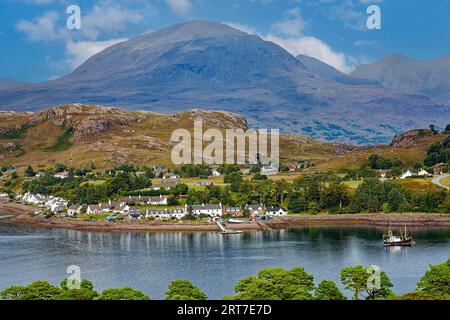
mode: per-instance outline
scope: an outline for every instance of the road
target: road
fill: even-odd
[[[432,180],[432,183],[438,186],[447,190],[450,190],[450,188],[447,186],[442,184],[441,181],[443,179],[450,176],[450,174],[447,174],[439,176]]]

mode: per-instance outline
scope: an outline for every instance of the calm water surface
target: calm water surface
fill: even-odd
[[[241,235],[224,236],[216,233],[101,233],[54,229],[48,230],[9,225],[0,220],[0,289],[17,284],[26,284],[36,280],[47,280],[56,284],[67,277],[66,268],[70,265],[81,266],[82,277],[90,279],[98,290],[110,287],[130,286],[142,290],[156,299],[163,298],[169,282],[174,279],[185,278],[194,282],[211,298],[219,299],[226,295],[233,294],[233,287],[237,280],[255,274],[262,268],[279,266],[289,268],[299,265],[304,267],[307,272],[314,274],[316,282],[325,279],[332,279],[339,283],[339,272],[342,267],[358,264],[376,264],[386,271],[394,284],[394,291],[399,294],[414,290],[416,283],[431,264],[438,264],[450,258],[450,229],[411,229],[417,243],[415,247],[390,249],[382,246],[381,237],[385,230],[367,227],[310,227],[268,232],[252,232]]]

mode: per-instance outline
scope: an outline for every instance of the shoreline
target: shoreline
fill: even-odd
[[[446,227],[450,228],[450,215],[446,214],[427,214],[415,213],[413,214],[349,214],[333,215],[325,214],[310,216],[312,215],[295,215],[279,217],[269,222],[264,222],[237,224],[228,224],[227,229],[234,230],[251,231],[278,230],[306,226],[355,225],[366,225],[382,227],[392,226],[397,227],[409,226],[410,227]],[[131,222],[126,221],[120,222],[92,221],[87,221],[63,219],[47,219],[40,217],[32,217],[28,214],[34,211],[34,209],[25,205],[8,203],[6,204],[0,204],[0,211],[13,216],[6,223],[43,228],[57,228],[84,231],[105,232],[216,232],[221,230],[214,224],[198,224],[186,222],[175,223],[153,222]]]

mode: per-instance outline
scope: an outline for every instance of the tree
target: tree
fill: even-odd
[[[436,135],[440,132],[436,129],[435,125],[431,124],[429,127],[431,131],[432,131],[434,135]]]
[[[295,267],[290,270],[285,270],[282,268],[270,268],[264,269],[259,272],[257,277],[249,277],[241,280],[236,284],[235,289],[238,295],[227,297],[225,299],[246,300],[309,300],[313,299],[312,291],[314,288],[314,281],[313,276],[305,272],[305,270],[301,267]]]
[[[450,124],[447,124],[444,131],[446,133],[450,133]]]
[[[173,195],[172,195],[168,197],[167,204],[169,206],[175,206],[179,205],[179,202],[177,198]]]
[[[345,185],[341,183],[337,182],[333,182],[326,186],[322,189],[320,195],[320,207],[323,209],[331,209],[342,208],[348,205],[349,201],[349,188]]]
[[[243,181],[242,175],[238,172],[232,172],[230,173],[225,175],[224,178],[224,183],[226,183],[230,184],[230,188],[232,192],[238,192],[239,189]]]
[[[101,294],[101,295],[96,298],[96,300],[151,300],[150,297],[138,290],[133,289],[129,287],[126,287],[122,288],[112,288],[104,290]]]
[[[182,280],[175,280],[170,283],[168,287],[168,292],[166,292],[166,300],[206,300],[207,296],[197,287],[193,285],[190,281],[181,279]]]
[[[268,180],[268,177],[265,175],[261,175],[260,173],[256,173],[253,177],[252,180],[255,181]]]
[[[440,265],[430,266],[429,270],[425,274],[420,280],[417,285],[417,292],[419,293],[440,296],[442,296],[446,298],[450,298],[450,259]]]
[[[93,290],[94,288],[93,284],[87,279],[83,279],[80,283],[80,289],[69,289],[67,286],[67,278],[61,282],[60,286],[62,290],[61,294],[59,295],[58,300],[94,300],[98,296],[97,292]]]
[[[25,175],[28,177],[32,177],[36,176],[36,174],[31,166],[29,165],[25,171]]]
[[[367,282],[369,275],[367,272],[366,268],[361,265],[359,265],[352,267],[347,267],[341,270],[340,275],[342,283],[346,289],[352,291],[354,300],[359,300],[359,295],[366,289]]]
[[[288,210],[293,213],[299,213],[307,211],[309,203],[301,192],[293,192],[289,194],[288,199]]]
[[[354,299],[359,301],[359,297],[364,291],[367,295],[367,299],[376,299],[385,298],[393,293],[390,289],[393,285],[385,272],[381,271],[379,275],[380,276],[378,284],[371,281],[371,278],[374,274],[367,269],[363,265],[359,265],[352,267],[348,267],[341,270],[341,281],[346,289],[354,292]]]
[[[7,300],[57,300],[59,295],[61,294],[61,289],[58,287],[51,284],[46,281],[37,281],[27,286],[13,286],[8,288],[4,290],[0,293],[1,298]]]
[[[342,293],[334,282],[330,280],[323,280],[322,283],[321,281],[315,290],[314,298],[318,300],[346,300],[346,298]]]
[[[377,178],[369,178],[364,180],[355,192],[352,198],[350,206],[352,211],[359,212],[365,210],[372,212],[379,212],[383,203],[381,199],[382,182]]]

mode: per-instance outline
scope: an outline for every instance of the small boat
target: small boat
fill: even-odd
[[[244,232],[242,231],[238,231],[230,230],[226,230],[228,231],[224,231],[220,232],[221,234],[226,235],[241,234]]]
[[[385,247],[400,246],[411,246],[415,244],[412,237],[407,234],[406,225],[405,227],[405,231],[403,235],[400,231],[400,236],[396,236],[391,230],[390,227],[388,233],[388,234],[383,236],[383,240],[384,244]]]
[[[228,223],[233,224],[242,224],[246,222],[244,220],[236,219],[230,219],[229,218]]]

